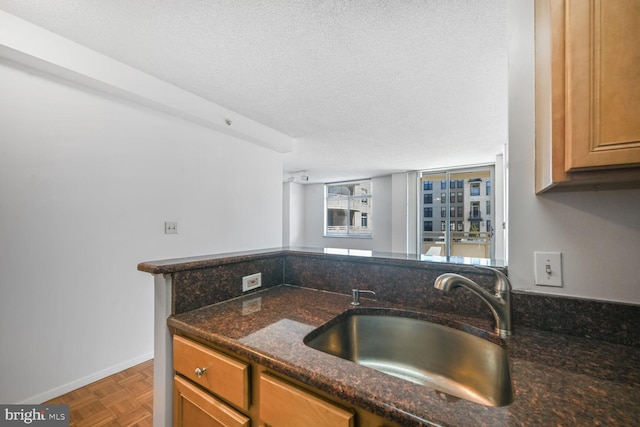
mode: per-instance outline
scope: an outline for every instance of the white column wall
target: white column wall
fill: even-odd
[[[284,182],[283,187],[283,246],[304,246],[304,186],[294,182]]]

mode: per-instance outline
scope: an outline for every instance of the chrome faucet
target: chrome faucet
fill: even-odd
[[[375,292],[368,290],[352,289],[352,293],[353,301],[352,299],[351,305],[357,306],[360,305],[360,294],[363,293],[369,293],[375,296]]]
[[[487,267],[476,267],[490,270],[495,274],[496,278],[493,294],[489,292],[471,280],[458,274],[452,273],[443,274],[436,278],[434,285],[435,288],[448,293],[453,289],[459,287],[466,288],[481,298],[489,307],[496,321],[495,331],[503,338],[513,334],[511,298],[511,286],[507,277],[501,272],[495,269]]]

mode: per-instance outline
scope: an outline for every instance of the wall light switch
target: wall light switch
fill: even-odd
[[[176,234],[178,233],[177,228],[177,222],[173,221],[169,221],[165,222],[165,234]]]
[[[562,287],[563,285],[562,272],[562,256],[561,252],[534,252],[535,284],[539,286],[547,286]]]

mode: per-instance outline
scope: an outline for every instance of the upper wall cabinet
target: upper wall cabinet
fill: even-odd
[[[640,186],[640,0],[536,0],[536,189],[538,193],[554,188],[619,188]]]

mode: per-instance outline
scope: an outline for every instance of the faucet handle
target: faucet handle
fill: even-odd
[[[357,306],[360,305],[360,294],[363,293],[369,293],[375,296],[376,294],[375,292],[368,290],[352,289],[352,300],[351,305]]]
[[[491,271],[495,275],[496,279],[494,288],[496,292],[506,292],[511,291],[512,288],[509,280],[506,275],[497,269],[493,267],[486,266],[474,265],[475,268]]]

